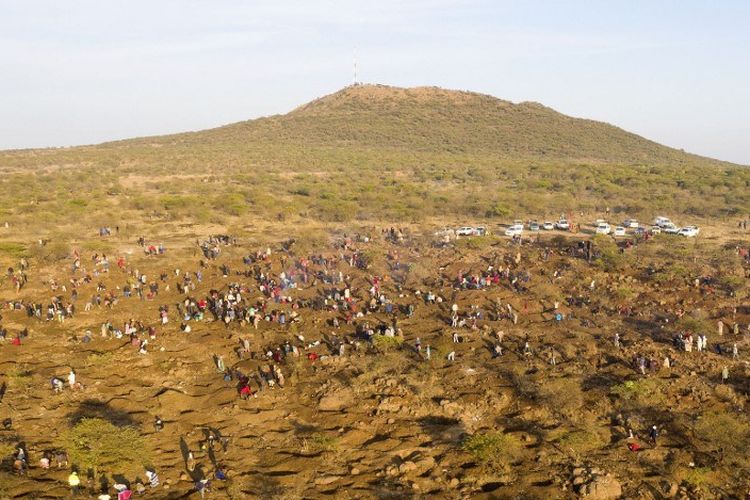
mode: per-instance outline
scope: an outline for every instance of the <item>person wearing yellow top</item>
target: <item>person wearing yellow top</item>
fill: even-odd
[[[80,479],[76,471],[73,471],[68,478],[68,482],[71,488],[72,494],[76,496],[79,492],[80,486]]]

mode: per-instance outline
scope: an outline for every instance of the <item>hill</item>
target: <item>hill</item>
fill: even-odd
[[[622,164],[654,163],[676,165],[718,162],[666,147],[605,123],[569,117],[535,102],[513,103],[482,94],[423,87],[409,89],[357,84],[304,105],[286,115],[239,123],[181,138],[188,142],[208,140],[229,143],[245,140],[257,142],[284,141],[314,147],[340,147],[394,149],[422,152],[445,153],[468,153],[489,155],[502,160],[551,160],[567,162]]]
[[[134,139],[72,148],[0,152],[3,193],[0,197],[5,217],[22,225],[43,217],[64,225],[66,215],[94,219],[116,202],[119,211],[140,220],[233,221],[249,212],[265,217],[313,219],[322,221],[373,220],[422,220],[427,217],[450,218],[504,218],[517,215],[544,217],[569,211],[594,212],[607,206],[618,212],[651,217],[656,210],[699,217],[735,216],[750,206],[750,169],[668,148],[605,123],[569,117],[536,103],[513,103],[482,94],[427,88],[407,89],[359,84],[311,102],[283,115],[267,117],[203,131]]]

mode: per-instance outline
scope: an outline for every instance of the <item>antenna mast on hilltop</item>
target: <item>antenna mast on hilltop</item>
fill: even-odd
[[[354,49],[353,58],[353,85],[357,85],[358,84],[357,79],[357,55],[356,48]]]

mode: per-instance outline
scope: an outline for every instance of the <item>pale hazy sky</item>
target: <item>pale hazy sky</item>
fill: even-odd
[[[750,164],[750,0],[735,0],[463,1],[453,0],[301,0],[295,1],[161,0],[0,0],[0,149],[85,144],[114,139],[200,129],[289,110],[316,97],[338,90],[352,81],[352,52],[357,49],[361,81],[402,86],[429,85],[483,92],[514,101],[535,100],[570,115],[606,121],[671,146],[722,159]]]

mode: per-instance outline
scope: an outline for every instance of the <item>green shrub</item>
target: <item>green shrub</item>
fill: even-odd
[[[67,201],[68,208],[77,211],[81,211],[86,208],[89,203],[86,199],[71,199]]]
[[[664,381],[654,378],[645,379],[626,381],[620,384],[615,385],[610,389],[610,393],[615,396],[620,398],[623,402],[641,405],[659,405],[665,401]]]
[[[17,365],[13,371],[8,374],[8,387],[21,391],[27,391],[33,383],[33,375],[26,364],[22,365]]]
[[[484,236],[468,237],[458,238],[455,243],[458,248],[464,248],[476,250],[480,250],[491,246],[497,243],[501,239],[496,236],[487,235],[489,236]]]
[[[628,266],[630,259],[628,254],[621,252],[612,238],[604,235],[596,235],[593,240],[600,257],[596,258],[596,264],[608,272],[622,270]]]
[[[707,483],[709,479],[713,472],[713,469],[709,467],[697,467],[688,469],[685,473],[684,478],[686,482],[699,487]]]
[[[631,288],[626,286],[621,286],[615,291],[615,295],[618,299],[622,300],[626,300],[631,298],[635,295],[635,291]]]
[[[20,243],[10,242],[0,242],[0,254],[3,254],[13,258],[18,259],[27,255],[27,250],[26,246]]]
[[[338,441],[336,438],[327,436],[324,433],[316,432],[303,439],[303,446],[307,451],[315,453],[318,452],[326,452],[335,451],[338,447]]]
[[[512,462],[518,459],[522,452],[523,446],[518,438],[510,434],[505,434],[501,432],[489,432],[487,433],[477,433],[465,439],[462,445],[462,449],[468,453],[478,462],[493,469],[504,469]]]
[[[499,201],[495,203],[487,210],[485,215],[488,217],[496,217],[500,218],[504,217],[508,217],[512,212],[509,206],[503,202]]]
[[[107,421],[99,418],[83,418],[76,425],[62,433],[57,444],[68,453],[72,464],[84,469],[92,469],[96,475],[104,469],[117,471],[136,463],[145,464],[149,462],[149,456],[143,436],[135,429],[131,427],[118,427]]]
[[[679,319],[676,326],[681,330],[689,331],[698,334],[708,334],[715,330],[715,325],[704,319],[694,318],[686,315]]]
[[[608,443],[609,436],[600,429],[578,429],[564,434],[556,441],[563,449],[570,450],[579,455],[604,448]]]
[[[384,335],[375,335],[372,339],[373,345],[382,351],[385,351],[398,348],[403,344],[404,338],[400,336],[394,336],[392,337]]]

